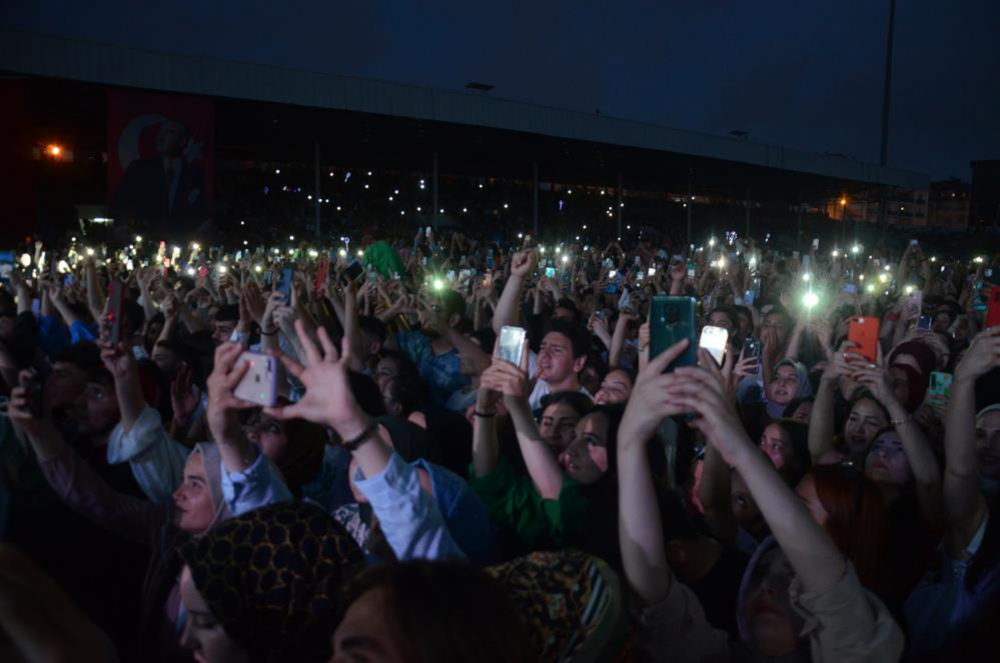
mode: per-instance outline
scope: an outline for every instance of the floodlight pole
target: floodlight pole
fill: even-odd
[[[538,233],[539,213],[539,167],[536,161],[533,165],[533,206],[532,210],[533,214],[533,237],[535,237],[537,242]]]
[[[432,186],[433,196],[433,207],[432,211],[433,215],[433,227],[436,233],[438,226],[439,204],[438,162],[438,154],[436,151],[433,155]]]
[[[689,178],[687,197],[685,201],[685,206],[687,210],[687,242],[690,246],[692,242],[692,224],[693,202],[693,182],[691,178]]]
[[[621,237],[622,222],[623,216],[623,177],[622,172],[620,169],[618,173],[617,200],[618,198],[617,223],[617,237]]]
[[[747,190],[746,198],[745,221],[745,235],[748,239],[750,236],[751,202],[751,189],[748,185]]]
[[[321,200],[320,153],[320,144],[317,140],[314,144],[314,170],[315,186],[314,184],[316,234],[319,239],[321,230]]]
[[[887,35],[882,115],[880,159],[880,164],[883,168],[887,165],[889,120],[890,112],[892,63],[894,32],[894,24],[896,0],[889,0],[889,11]],[[881,200],[879,210],[879,220],[882,227],[883,240],[887,232],[887,219],[888,187],[883,182]]]

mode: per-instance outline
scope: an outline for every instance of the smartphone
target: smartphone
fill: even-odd
[[[760,361],[762,354],[762,343],[758,338],[752,337],[747,337],[744,342],[741,354],[743,359],[753,358],[757,360],[757,365],[751,372],[759,375],[761,370]]]
[[[685,338],[690,341],[686,351],[670,365],[667,370],[683,366],[692,366],[696,364],[697,337],[696,314],[696,300],[692,297],[657,295],[652,298],[650,313],[650,359],[654,358],[674,344]]]
[[[933,323],[933,317],[924,315],[919,318],[917,325],[917,330],[922,331],[931,331]]]
[[[709,325],[705,325],[702,329],[698,347],[706,349],[718,365],[721,367],[725,354],[728,337],[728,331],[724,328]]]
[[[931,407],[942,409],[947,405],[950,398],[951,387],[953,380],[953,375],[949,373],[939,372],[935,371],[930,374],[927,397],[928,403]]]
[[[110,343],[116,346],[121,342],[121,327],[124,304],[124,297],[125,291],[123,283],[117,279],[112,279],[108,296],[108,305],[105,323],[108,327],[109,334],[108,339]]]
[[[265,286],[269,288],[272,284],[273,280],[273,272],[269,270],[264,275],[264,282]]]
[[[232,393],[236,398],[266,407],[272,407],[277,404],[278,391],[277,370],[277,359],[272,356],[249,352],[243,352],[237,362],[249,364],[249,368]]]
[[[364,267],[359,261],[355,259],[346,267],[344,274],[344,280],[346,284],[357,279],[364,273]]]
[[[986,326],[992,328],[1000,326],[1000,286],[996,286],[990,291],[988,305],[987,304]]]
[[[523,328],[506,325],[502,327],[498,343],[497,358],[508,362],[520,368],[524,347],[524,342],[526,335],[526,330]]]
[[[854,343],[858,346],[851,348],[849,352],[861,355],[871,363],[875,363],[877,359],[880,325],[880,318],[871,316],[850,318],[848,340]]]
[[[843,292],[849,294],[857,294],[857,286],[852,283],[845,283],[843,287]]]
[[[290,303],[294,272],[294,268],[290,266],[287,266],[282,269],[280,279],[276,289],[279,292],[283,295],[286,303]]]
[[[694,263],[687,263],[687,278],[695,278],[696,272],[696,267]]]
[[[31,379],[27,386],[28,398],[28,406],[29,412],[34,419],[42,419],[44,414],[43,401],[43,389],[41,381],[36,376]]]
[[[320,261],[317,267],[314,282],[314,289],[317,291],[321,290],[327,281],[329,270],[329,259],[324,257]]]
[[[556,271],[554,267],[546,267],[544,271],[545,277],[550,279],[555,277],[556,273]]]
[[[910,241],[910,245],[913,246],[917,246],[918,244],[918,240],[916,239],[911,239]]]
[[[647,271],[647,277],[651,277],[655,276],[656,272],[656,268],[652,267],[649,267]]]
[[[804,272],[810,272],[811,260],[811,256],[806,255],[802,257],[801,262]]]
[[[906,306],[909,320],[910,319],[919,317],[922,310],[923,302],[922,290],[914,290],[910,296]]]

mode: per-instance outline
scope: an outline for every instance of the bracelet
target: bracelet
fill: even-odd
[[[482,418],[489,418],[494,417],[497,413],[496,411],[490,412],[481,412],[475,409],[474,416]]]
[[[897,420],[890,419],[890,424],[894,426],[900,426],[909,422],[915,421],[913,415],[908,414],[908,415],[901,419]]]
[[[276,327],[273,331],[269,332],[266,332],[262,327],[260,330],[260,334],[263,336],[273,336],[277,334],[279,330]]]
[[[372,436],[376,431],[379,425],[377,420],[372,419],[363,431],[359,435],[352,439],[347,441],[343,441],[341,446],[347,451],[352,453]]]

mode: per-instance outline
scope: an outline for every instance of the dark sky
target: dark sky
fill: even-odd
[[[653,1],[649,0],[550,2],[543,0],[483,3],[449,0],[419,3],[318,1],[174,0],[158,3],[130,0],[94,2],[42,0],[5,0],[1,22],[10,26],[166,51],[248,61],[456,90],[473,80],[496,84],[495,95],[525,101],[719,134],[735,129],[749,130],[751,140],[878,161],[878,152],[888,0]],[[1000,158],[1000,3],[990,0],[898,0],[889,158],[890,165],[929,173],[932,178],[970,177],[969,160]]]

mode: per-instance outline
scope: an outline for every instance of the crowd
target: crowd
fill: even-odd
[[[597,244],[592,235],[544,242],[524,234],[496,239],[422,228],[315,245],[294,241],[257,246],[235,235],[212,247],[135,237],[119,245],[34,243],[0,270],[0,371],[4,396],[0,428],[0,660],[48,661],[804,661],[991,660],[1000,643],[1000,416],[1000,260],[994,255],[940,256],[914,239],[901,253],[854,244],[790,251],[730,232],[697,245],[638,237]]]

